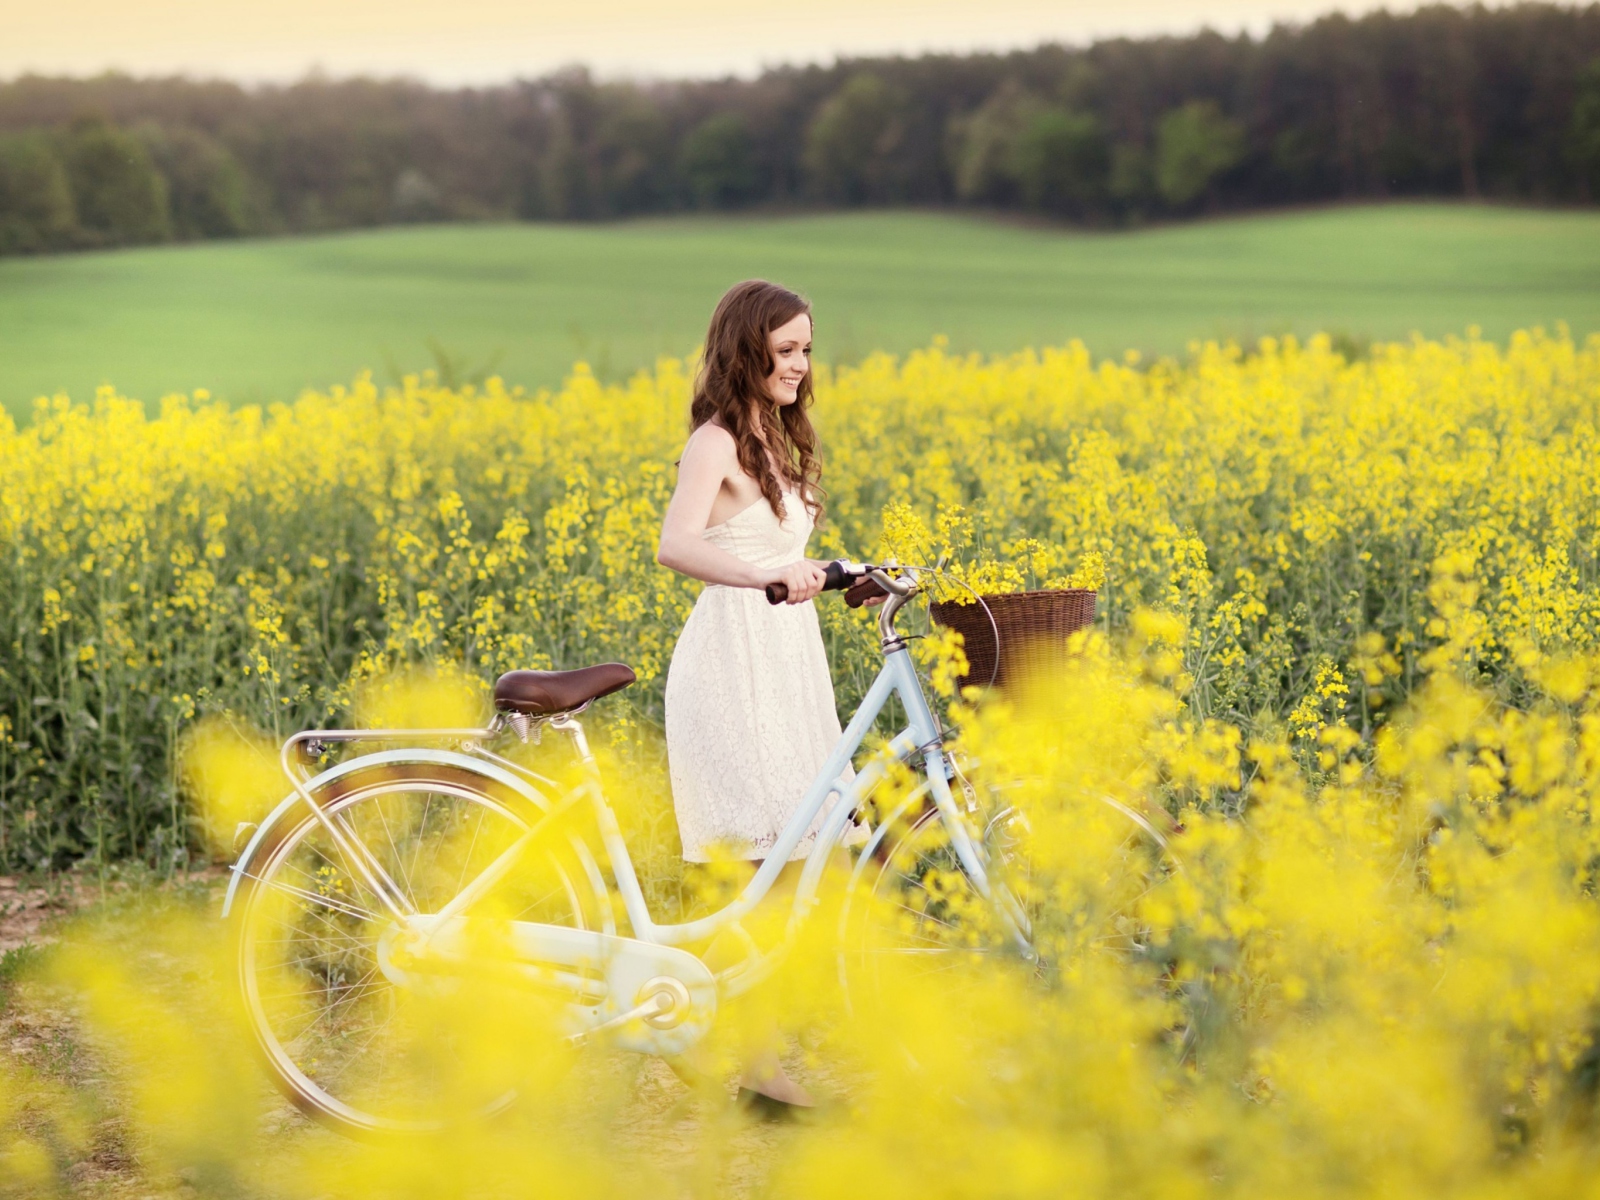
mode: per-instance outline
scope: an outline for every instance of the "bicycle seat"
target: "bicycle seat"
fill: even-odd
[[[501,675],[494,685],[493,698],[496,709],[534,716],[548,716],[578,708],[592,700],[614,693],[636,682],[635,672],[623,663],[607,663],[568,671],[517,670]]]

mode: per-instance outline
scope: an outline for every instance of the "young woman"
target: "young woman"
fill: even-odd
[[[822,508],[816,434],[806,413],[813,400],[810,364],[812,325],[809,305],[793,292],[763,281],[746,281],[727,292],[713,313],[691,407],[691,434],[679,464],[679,483],[665,516],[657,561],[707,584],[676,643],[665,687],[665,724],[674,802],[686,860],[702,863],[718,856],[762,861],[841,735],[831,680],[812,599],[824,584],[823,566],[803,553]],[[788,1104],[810,1104],[805,1092],[786,1076],[773,1053],[745,1071],[745,1088]],[[772,606],[763,592],[767,584],[782,582],[788,589],[787,604]],[[815,824],[791,857],[793,863],[809,854],[817,831]]]

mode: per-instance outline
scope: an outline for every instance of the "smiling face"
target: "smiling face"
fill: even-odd
[[[769,351],[774,368],[765,381],[767,393],[779,406],[795,404],[802,383],[810,370],[812,326],[809,314],[803,312],[769,332]]]

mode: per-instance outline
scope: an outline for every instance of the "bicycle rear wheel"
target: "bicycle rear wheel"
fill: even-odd
[[[541,997],[507,981],[508,974],[420,976],[397,965],[398,923],[315,816],[301,805],[253,858],[236,905],[238,979],[251,1029],[277,1084],[301,1110],[347,1133],[418,1132],[507,1106],[530,1069],[548,1067],[561,1041],[554,1031],[555,1011],[573,997]],[[356,770],[312,793],[325,813],[365,846],[374,864],[417,913],[435,913],[544,815],[543,810],[512,789],[459,765],[409,764]],[[586,852],[554,837],[543,839],[472,908],[502,921],[537,921],[584,929],[601,927],[605,916],[598,872]],[[541,1039],[537,1031],[541,1000],[547,1007]]]

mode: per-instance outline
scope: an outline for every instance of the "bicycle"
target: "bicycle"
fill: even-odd
[[[719,1005],[770,975],[804,921],[849,823],[869,817],[868,800],[894,760],[920,772],[924,781],[874,823],[852,866],[850,891],[840,919],[840,972],[869,988],[886,955],[918,961],[1002,950],[1032,961],[1032,917],[1002,868],[1019,819],[1003,806],[984,809],[952,757],[895,618],[937,568],[830,563],[825,591],[870,579],[886,596],[876,619],[883,667],[767,857],[737,897],[715,912],[676,924],[654,920],[577,714],[636,680],[630,667],[614,663],[561,672],[510,672],[494,685],[495,717],[483,728],[306,730],[287,738],[279,756],[293,789],[253,831],[232,869],[222,914],[234,921],[238,982],[253,1036],[277,1084],[301,1110],[348,1134],[433,1129],[440,1123],[388,1059],[399,1000],[490,981],[557,999],[568,1040],[604,1038],[622,1049],[679,1056],[707,1034]],[[739,924],[767,895],[790,855],[825,808],[828,812],[800,874],[784,942],[768,952],[754,945]],[[578,767],[577,783],[566,786],[490,748],[501,739],[535,740],[547,729],[567,738]],[[893,696],[899,699],[907,725],[847,781],[844,773]],[[726,932],[747,941],[745,956],[717,974],[686,947]],[[336,744],[397,742],[313,772]],[[593,820],[600,856],[572,818],[582,811]],[[1122,810],[1153,839],[1165,841],[1140,815]],[[485,1111],[509,1104],[510,1094],[487,1098]],[[891,915],[874,927],[875,900]],[[772,585],[767,599],[782,602],[782,585]],[[629,931],[616,928],[619,906]]]

